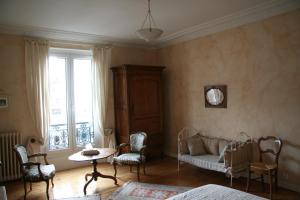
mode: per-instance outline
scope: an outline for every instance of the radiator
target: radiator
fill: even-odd
[[[15,132],[8,132],[4,133],[0,133],[0,159],[2,163],[2,167],[0,169],[0,182],[2,182],[19,179],[21,176],[20,170],[20,166],[17,159],[17,156],[13,149],[15,144],[21,144],[21,138],[19,133]]]

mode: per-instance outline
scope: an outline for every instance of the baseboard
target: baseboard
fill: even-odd
[[[165,155],[170,157],[178,159],[177,158],[177,154],[176,154],[169,152],[164,152]]]
[[[278,183],[279,187],[280,187],[290,190],[297,192],[299,192],[300,194],[300,185],[296,185],[289,182],[283,181],[284,180],[279,180],[279,185]]]
[[[296,185],[292,183],[288,182],[284,180],[280,180],[279,178],[278,182],[279,181],[278,183],[279,187],[283,188],[297,192],[300,192],[300,185]],[[177,154],[170,152],[165,152],[164,154],[170,157],[178,159],[177,158]],[[267,180],[266,181],[267,183]]]

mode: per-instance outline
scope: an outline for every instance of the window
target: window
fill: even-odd
[[[49,101],[50,111],[48,133],[48,149],[51,151],[55,150],[72,149],[77,147],[81,147],[88,143],[94,143],[94,127],[93,112],[92,89],[92,59],[90,51],[76,50],[70,50],[54,48],[50,49],[49,64]]]

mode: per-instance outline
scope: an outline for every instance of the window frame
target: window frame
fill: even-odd
[[[76,145],[76,132],[75,109],[75,98],[74,94],[75,90],[74,75],[74,59],[90,59],[92,64],[92,51],[90,50],[73,49],[57,48],[49,48],[49,59],[53,56],[60,58],[64,58],[66,61],[65,65],[66,83],[66,108],[68,135],[68,139],[69,147],[62,149],[50,149],[49,142],[49,137],[47,137],[46,146],[45,144],[47,153],[54,156],[66,154],[81,150],[85,147]],[[47,136],[49,136],[49,132],[50,122],[47,128]],[[94,140],[96,139],[95,134],[95,126],[94,129]],[[93,118],[93,127],[94,125],[94,115],[92,112]],[[50,82],[49,84],[49,92],[50,90]],[[95,140],[93,144],[95,146]],[[50,63],[49,66],[50,69]],[[49,96],[50,98],[50,93]],[[49,107],[50,109],[50,104]]]

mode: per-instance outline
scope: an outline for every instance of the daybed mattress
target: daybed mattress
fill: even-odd
[[[220,157],[216,155],[212,155],[208,154],[206,155],[192,156],[188,154],[182,154],[184,155],[179,155],[178,159],[181,161],[197,166],[201,168],[211,170],[225,173],[226,171],[226,167],[225,169],[224,163],[220,163],[218,162],[219,158]]]
[[[170,198],[167,200],[267,200],[267,199],[254,195],[244,192],[230,188],[218,185],[212,184],[208,184],[188,191],[177,195]]]

